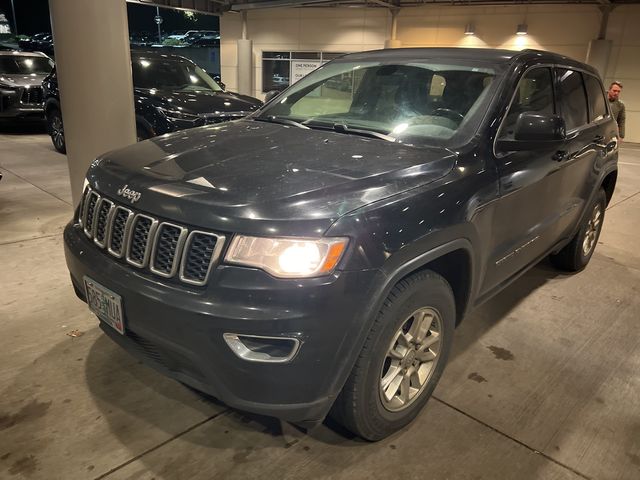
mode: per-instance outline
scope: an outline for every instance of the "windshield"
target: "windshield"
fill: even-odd
[[[43,57],[16,56],[0,56],[0,73],[7,74],[50,74],[54,64],[50,59]]]
[[[261,120],[284,121],[293,121],[310,128],[330,128],[341,133],[376,133],[385,140],[409,143],[445,144],[457,134],[475,132],[493,92],[496,74],[493,68],[456,64],[356,62],[337,61],[329,63],[315,71],[287,90],[284,98],[276,103],[268,104],[256,118]]]
[[[132,61],[133,84],[137,88],[190,92],[197,91],[208,91],[219,92],[223,90],[205,71],[193,64],[164,58],[160,59],[142,59]]]

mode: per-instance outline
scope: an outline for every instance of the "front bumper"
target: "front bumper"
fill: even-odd
[[[139,359],[173,378],[214,396],[232,407],[296,422],[316,423],[325,417],[351,368],[350,353],[357,347],[362,315],[376,271],[342,272],[320,279],[292,280],[276,279],[259,270],[223,265],[216,267],[206,287],[191,287],[166,281],[119,262],[89,241],[77,225],[69,224],[64,233],[66,259],[76,293],[85,301],[83,277],[87,276],[122,296],[126,332],[122,336],[101,321],[101,328],[115,341]],[[296,337],[302,346],[290,362],[277,364],[249,362],[236,356],[223,340],[223,333]]]
[[[23,103],[21,100],[22,94],[22,90],[7,90],[0,87],[0,119],[16,118],[21,119],[44,119],[44,103]]]

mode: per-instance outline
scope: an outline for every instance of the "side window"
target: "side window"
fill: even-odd
[[[526,112],[533,112],[543,114],[551,115],[555,113],[554,104],[553,85],[551,69],[544,67],[531,69],[523,76],[519,83],[505,121],[505,122],[498,137],[505,139],[513,139],[516,123],[520,114]]]
[[[580,127],[588,123],[588,105],[581,73],[575,71],[564,69],[558,69],[560,93],[560,97],[559,102],[562,115],[566,123],[566,129],[569,131]]]
[[[590,114],[589,117],[591,122],[598,121],[606,116],[607,112],[604,94],[600,81],[595,77],[584,73],[583,78],[584,78],[587,90],[589,105],[589,110]]]

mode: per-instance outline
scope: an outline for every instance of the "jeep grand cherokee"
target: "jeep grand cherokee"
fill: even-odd
[[[575,272],[585,267],[594,251],[617,176],[617,125],[610,115],[601,81],[592,67],[549,52],[450,49],[400,49],[351,54],[321,66],[246,119],[158,137],[100,157],[89,167],[83,199],[65,233],[66,256],[76,294],[98,315],[103,331],[130,352],[171,377],[213,395],[234,407],[312,426],[329,414],[366,439],[379,440],[409,423],[428,400],[445,367],[455,328],[467,311],[495,294],[548,254],[558,267]],[[337,77],[350,88],[335,88]]]

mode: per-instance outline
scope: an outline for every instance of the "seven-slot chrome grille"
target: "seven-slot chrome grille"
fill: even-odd
[[[99,247],[107,250],[109,254],[141,269],[149,269],[152,273],[167,278],[177,277],[183,282],[194,285],[204,285],[208,280],[212,267],[219,258],[225,239],[223,235],[197,230],[190,230],[184,226],[164,221],[117,204],[88,187],[84,192],[79,211],[79,222],[86,236],[91,239]]]
[[[21,102],[24,104],[37,105],[41,105],[43,102],[43,90],[41,86],[32,86],[23,90],[21,97]]]

